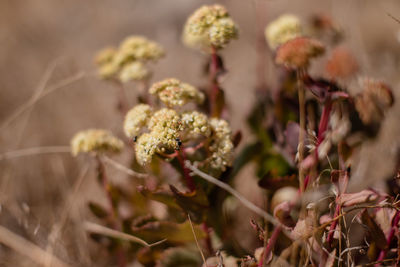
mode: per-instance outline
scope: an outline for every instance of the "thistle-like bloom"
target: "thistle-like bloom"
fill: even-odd
[[[277,64],[280,64],[290,68],[297,69],[304,68],[308,67],[311,59],[317,57],[321,55],[325,52],[325,48],[323,44],[316,40],[311,38],[303,37],[298,37],[287,42],[278,47],[275,60]]]
[[[128,64],[124,66],[121,70],[119,74],[119,78],[122,83],[126,83],[130,81],[134,80],[138,81],[146,79],[152,74],[150,72],[141,61],[135,61],[133,62]]]
[[[265,36],[268,43],[271,49],[274,50],[279,46],[294,38],[299,37],[303,35],[302,26],[299,18],[290,14],[286,14],[281,16],[272,22],[266,27],[265,32]]]
[[[93,152],[97,153],[108,152],[120,152],[123,147],[123,142],[112,134],[112,133],[106,130],[98,129],[90,129],[83,131],[79,132],[72,138],[71,143],[71,151],[74,156],[78,155],[80,153],[84,153]]]
[[[144,130],[148,123],[152,115],[152,109],[149,105],[145,104],[139,104],[133,108],[126,114],[124,122],[124,129],[125,135],[129,138],[133,138],[137,136]]]
[[[359,114],[361,119],[365,124],[369,124],[373,122],[378,122],[383,119],[385,113],[393,104],[394,100],[392,92],[389,86],[382,82],[377,81],[370,79],[364,79],[360,81],[363,91],[355,97],[355,107]]]
[[[171,78],[159,82],[154,84],[149,90],[150,94],[157,95],[164,104],[169,107],[178,106],[182,106],[189,102],[193,102],[202,103],[204,100],[204,94],[199,91],[194,87],[189,84],[185,83],[173,78]]]
[[[212,142],[209,148],[212,154],[210,160],[209,158],[211,167],[218,169],[225,170],[226,166],[230,166],[232,164],[233,156],[233,144],[231,140],[231,130],[228,123],[225,120],[213,118],[210,121],[210,125],[213,131]]]
[[[215,5],[203,6],[195,11],[188,19],[185,25],[183,35],[183,42],[189,46],[206,49],[212,47],[219,49],[225,47],[232,39],[236,39],[238,36],[238,29],[236,25],[230,17],[225,7],[217,4]]]
[[[148,61],[155,61],[163,57],[165,53],[163,48],[158,44],[144,37],[138,36],[132,36],[125,39],[121,44],[118,49],[108,48],[100,51],[96,58],[96,63],[99,68],[99,75],[104,79],[116,78],[125,83],[134,80],[142,80],[148,78],[151,74],[145,65]]]

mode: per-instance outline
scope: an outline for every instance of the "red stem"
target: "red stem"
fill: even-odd
[[[265,249],[264,254],[260,261],[258,265],[259,267],[263,266],[264,259],[266,261],[267,261],[272,250],[275,244],[282,229],[281,226],[276,226],[271,236]]]
[[[380,262],[384,260],[386,256],[387,250],[390,247],[390,244],[395,234],[396,229],[398,224],[400,220],[400,212],[398,211],[397,211],[392,223],[392,227],[388,236],[386,244],[387,248],[387,249],[381,250],[378,258],[377,261]],[[380,266],[380,264],[376,264],[375,266]]]
[[[209,232],[210,230],[206,223],[204,222],[202,225],[203,230],[206,234],[205,240],[206,246],[207,251],[209,255],[210,256],[214,255],[214,253],[210,236]]]
[[[185,167],[186,155],[183,147],[182,145],[179,152],[178,150],[177,157],[183,171],[184,177],[186,181],[188,187],[191,192],[195,191],[196,189],[196,187],[193,179],[191,175],[190,176],[190,171],[189,169]]]
[[[217,50],[216,48],[212,46],[211,49],[212,49],[211,54],[211,60],[209,68],[210,88],[209,94],[210,104],[210,112],[211,116],[215,117],[219,117],[220,115],[218,110],[217,109],[217,98],[220,90],[217,79],[219,67],[218,59]]]

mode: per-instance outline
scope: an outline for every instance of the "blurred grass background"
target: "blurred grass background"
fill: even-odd
[[[0,153],[30,147],[68,145],[71,137],[77,131],[87,128],[106,128],[122,136],[122,118],[117,109],[116,89],[96,77],[93,57],[98,50],[107,46],[115,46],[128,35],[143,35],[162,44],[167,52],[167,56],[154,65],[153,82],[168,77],[174,77],[198,86],[207,86],[207,78],[201,73],[207,57],[183,46],[180,40],[182,28],[186,19],[195,9],[204,4],[217,3],[225,4],[240,28],[240,38],[222,52],[228,73],[223,83],[230,109],[233,131],[240,130],[244,133],[243,144],[250,140],[245,120],[255,100],[256,70],[257,60],[264,60],[267,68],[265,74],[267,82],[272,85],[276,84],[276,71],[269,51],[260,59],[256,49],[257,40],[268,22],[283,13],[293,13],[298,15],[306,22],[312,14],[322,12],[328,14],[343,28],[345,35],[345,45],[353,51],[360,64],[361,74],[385,80],[394,88],[395,96],[399,95],[398,91],[400,54],[400,24],[387,14],[400,18],[400,3],[396,0],[315,1],[311,0],[294,1],[286,0],[232,0],[218,1],[186,0],[99,0],[95,1],[59,0],[24,1],[20,0],[0,0],[0,121],[2,125],[14,112],[34,94],[49,67],[57,62],[47,85],[51,86],[78,73],[85,72],[83,78],[48,95],[39,101],[29,110],[0,130]],[[101,201],[102,196],[90,168],[77,194],[73,194],[73,188],[88,161],[72,159],[68,153],[0,160],[0,224],[7,227],[44,248],[49,244],[49,236],[65,210],[65,201],[72,195],[74,199],[70,222],[61,234],[56,235],[57,245],[55,254],[69,262],[76,262],[78,266],[101,265],[102,258],[79,227],[79,221],[88,214],[84,207],[85,199],[94,199]],[[378,140],[366,146],[363,164],[354,179],[357,185],[365,186],[392,170],[398,149],[399,123],[399,106],[397,102],[384,124]],[[253,174],[252,166],[248,166],[240,174],[236,181],[237,187],[253,201],[262,202]],[[32,266],[30,262],[4,247],[0,247],[0,266]],[[250,234],[248,218],[237,224],[236,235],[241,238],[242,246],[252,250],[254,238]],[[115,182],[123,183],[124,179],[114,175]],[[241,217],[247,218],[245,209],[240,208]],[[130,85],[128,89],[134,95],[135,85]],[[317,67],[312,70],[318,74],[322,71]],[[124,163],[124,158],[123,154],[119,160]]]

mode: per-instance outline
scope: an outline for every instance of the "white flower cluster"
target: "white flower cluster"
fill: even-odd
[[[191,85],[180,81],[174,78],[170,78],[156,83],[150,88],[149,92],[153,95],[157,95],[164,104],[169,107],[182,106],[190,102],[202,103],[204,100],[204,94]]]
[[[142,80],[147,78],[152,74],[147,68],[145,64],[150,61],[155,61],[164,56],[164,50],[160,45],[141,36],[130,36],[122,42],[118,49],[111,48],[107,48],[99,52],[96,58],[96,62],[99,68],[99,73],[101,77],[106,79],[115,78],[124,83],[134,80]]]
[[[74,156],[78,155],[80,153],[84,153],[93,152],[97,153],[108,152],[120,152],[123,147],[123,142],[112,134],[112,133],[106,130],[98,129],[90,129],[83,131],[79,132],[72,138],[71,143],[71,151]]]
[[[192,143],[206,139],[205,148],[208,152],[209,157],[205,161],[213,168],[223,170],[232,163],[233,145],[231,139],[231,131],[228,123],[221,119],[209,119],[207,115],[196,111],[186,111],[178,112],[174,109],[164,108],[154,112],[149,105],[140,104],[128,112],[125,118],[124,127],[125,134],[130,138],[136,140],[136,158],[140,165],[144,165],[149,164],[156,153],[164,154],[173,152],[180,149],[182,142],[188,142]]]

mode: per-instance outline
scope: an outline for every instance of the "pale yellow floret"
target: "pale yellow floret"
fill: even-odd
[[[233,159],[233,144],[231,140],[231,130],[228,123],[225,120],[213,118],[210,121],[210,125],[213,131],[212,142],[209,149],[212,154],[210,160],[209,158],[211,167],[218,169],[225,170],[227,166],[231,166]]]
[[[115,57],[116,49],[111,47],[110,47],[100,50],[97,54],[95,60],[96,64],[100,65],[107,64],[111,62],[112,62],[114,55]]]
[[[151,162],[152,158],[156,152],[157,149],[160,143],[160,140],[153,134],[149,133],[145,133],[139,137],[136,144],[136,148],[135,153],[137,162],[142,165],[145,165]]]
[[[119,74],[119,78],[122,83],[126,83],[135,80],[137,81],[147,79],[151,74],[150,72],[143,63],[138,61],[134,61],[134,62],[128,64],[123,67]]]
[[[144,37],[138,36],[132,36],[125,39],[121,44],[118,49],[108,48],[100,51],[96,57],[96,62],[99,68],[99,75],[104,79],[116,78],[123,82],[128,82],[132,80],[140,80],[147,79],[152,73],[146,68],[145,64],[149,61],[156,61],[165,55],[164,49],[160,45],[155,42],[151,41]]]
[[[124,52],[126,56],[130,57],[134,60],[146,61],[151,60],[157,60],[165,55],[164,49],[160,45],[155,42],[151,41],[144,37],[140,36],[130,36],[125,39],[122,43],[119,50]]]
[[[204,94],[199,91],[194,87],[189,84],[180,81],[174,78],[170,78],[159,82],[154,84],[149,90],[150,94],[157,95],[164,104],[169,107],[178,106],[182,106],[190,102],[202,103],[204,100]]]
[[[106,130],[96,129],[91,129],[79,132],[72,138],[71,143],[71,151],[74,156],[78,155],[80,153],[97,152],[95,153],[108,152],[120,152],[123,147],[123,142],[112,134],[112,133]]]
[[[290,14],[286,14],[281,16],[272,22],[266,27],[265,32],[265,36],[268,43],[271,49],[275,50],[279,46],[284,43],[290,40],[303,35],[302,27],[299,18]]]
[[[224,48],[232,39],[236,39],[238,35],[238,30],[236,25],[230,17],[225,7],[218,5],[212,5],[210,6],[203,6],[195,11],[188,19],[185,25],[183,33],[183,42],[188,46],[197,48],[208,49],[212,46],[216,48]]]
[[[124,129],[125,135],[129,138],[133,138],[139,135],[147,125],[149,120],[152,114],[152,109],[149,105],[145,104],[139,104],[133,108],[126,114],[124,122]]]
[[[185,139],[191,139],[200,136],[210,137],[211,129],[209,124],[208,117],[204,114],[196,111],[192,111],[190,112],[186,112],[181,115],[181,119],[183,126],[184,130],[184,134],[183,135]]]
[[[178,144],[176,139],[179,138],[179,133],[182,129],[182,123],[180,117],[176,111],[171,109],[164,108],[154,113],[154,114],[151,118],[148,125],[150,130],[152,134],[160,139],[160,148],[162,153],[165,150],[174,150],[179,148]]]

